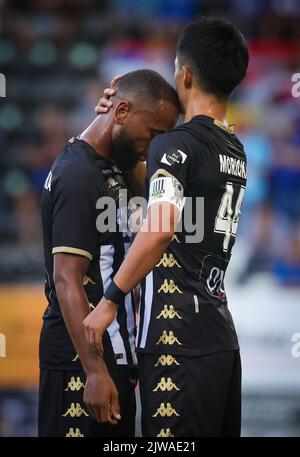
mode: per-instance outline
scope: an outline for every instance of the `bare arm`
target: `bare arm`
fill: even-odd
[[[133,289],[154,267],[157,263],[173,237],[175,228],[179,215],[179,211],[174,205],[167,203],[158,203],[148,208],[147,216],[142,228],[137,234],[135,239],[117,273],[113,280],[120,289],[127,293]]]
[[[89,264],[89,260],[83,256],[73,255],[63,253],[59,253],[54,255],[54,280],[57,296],[66,326],[86,374],[95,368],[100,367],[103,362],[101,358],[95,354],[91,353],[83,337],[81,322],[90,312],[89,303],[83,285],[83,279]]]
[[[81,256],[62,253],[58,253],[54,255],[54,280],[57,296],[66,326],[87,377],[87,381],[84,398],[88,411],[100,422],[108,422],[114,425],[119,418],[118,393],[108,373],[106,365],[103,358],[89,348],[85,338],[82,322],[88,315],[90,311],[89,304],[83,285],[83,279],[89,265],[89,260]]]
[[[123,262],[114,278],[114,282],[123,292],[127,293],[133,289],[154,267],[169,244],[174,232],[180,213],[177,207],[171,204],[165,202],[155,204],[148,209],[147,216],[142,228],[138,233]],[[108,326],[112,320],[117,308],[115,303],[103,297],[97,306],[92,312],[84,321],[85,334],[89,344],[99,351],[102,346],[102,336]],[[153,223],[155,223],[155,230],[153,230]]]

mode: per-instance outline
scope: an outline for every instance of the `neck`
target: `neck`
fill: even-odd
[[[227,126],[228,124],[226,119],[227,101],[219,100],[214,96],[210,94],[205,93],[201,91],[192,89],[186,105],[185,114],[185,122],[189,122],[193,116],[198,115],[206,115],[211,117],[217,120]]]
[[[97,154],[109,160],[111,159],[112,153],[111,135],[110,134],[111,128],[110,124],[109,117],[98,115],[90,125],[80,134],[79,138],[86,142],[95,150]]]

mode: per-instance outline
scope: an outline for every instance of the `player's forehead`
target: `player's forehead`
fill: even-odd
[[[157,130],[165,130],[170,128],[176,123],[179,113],[178,107],[169,101],[165,100],[157,101],[149,112],[151,127]]]

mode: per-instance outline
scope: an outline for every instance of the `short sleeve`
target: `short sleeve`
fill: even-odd
[[[52,223],[52,253],[68,253],[81,255],[92,261],[97,244],[98,233],[96,226],[96,219],[97,215],[96,204],[97,199],[101,196],[99,187],[92,168],[79,163],[77,164],[71,164],[65,168],[58,178],[53,192]]]
[[[189,156],[180,143],[179,134],[174,132],[170,132],[156,137],[151,143],[148,155],[147,170],[147,183],[148,189],[145,189],[148,200],[148,207],[157,202],[169,202],[174,204],[181,212],[184,202],[184,192],[187,182],[187,177],[189,162]]]

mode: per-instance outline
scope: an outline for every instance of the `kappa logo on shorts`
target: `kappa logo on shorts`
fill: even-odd
[[[170,428],[166,428],[165,430],[163,427],[157,435],[157,437],[174,437],[174,436],[171,432]]]
[[[171,345],[175,344],[182,345],[178,339],[174,334],[173,331],[169,331],[169,334],[167,331],[163,331],[163,333],[159,339],[156,343],[156,345],[162,344],[167,345]]]
[[[89,416],[81,406],[79,403],[71,403],[70,407],[68,409],[65,414],[62,415],[62,417],[67,417],[68,415],[72,417],[81,417],[82,415]]]
[[[164,305],[164,307],[160,314],[156,317],[156,319],[160,319],[162,317],[165,319],[170,318],[168,319],[172,319],[176,317],[179,319],[183,319],[182,318],[174,308],[174,306],[172,305]]]
[[[71,378],[67,385],[67,388],[63,389],[66,391],[70,391],[68,390],[75,391],[79,391],[82,387],[84,390],[85,385],[84,384],[81,380],[79,376],[78,376],[75,381],[75,377],[71,377]]]
[[[168,281],[166,278],[163,283],[159,289],[158,288],[158,293],[162,292],[166,293],[170,293],[172,294],[176,292],[180,293],[181,294],[183,293],[176,284],[175,284],[173,279],[171,279],[168,283]]]
[[[153,389],[153,392],[160,390],[163,392],[167,391],[169,392],[175,389],[175,390],[179,391],[180,390],[172,380],[169,376],[166,381],[165,377],[162,377],[160,381],[157,385],[155,389]]]
[[[172,417],[173,415],[180,416],[177,412],[171,405],[171,403],[166,403],[166,406],[165,403],[161,403],[159,408],[158,408],[156,412],[152,417],[158,417],[156,416],[167,417]]]
[[[164,366],[171,366],[174,364],[178,366],[180,366],[180,364],[176,359],[176,358],[171,355],[161,355],[158,359],[156,364],[153,366],[158,367],[159,365]]]
[[[75,432],[73,427],[71,427],[65,436],[68,437],[84,437],[84,434],[82,434],[79,428],[75,428]]]
[[[169,253],[164,253],[162,258],[161,258],[159,263],[155,266],[157,267],[161,266],[165,267],[169,267],[171,268],[175,266],[179,267],[177,268],[182,268],[179,264],[177,260],[175,259],[173,254],[172,253],[168,254]]]

